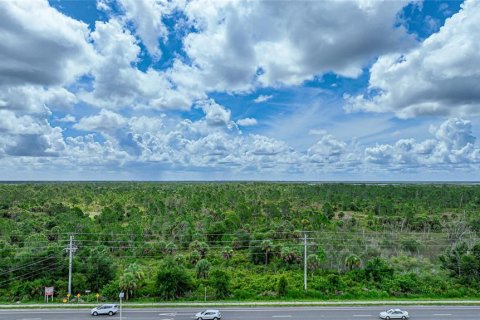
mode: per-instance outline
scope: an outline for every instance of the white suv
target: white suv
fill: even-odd
[[[220,320],[221,318],[221,314],[219,310],[206,310],[196,314],[195,317],[198,320]]]
[[[118,312],[118,306],[114,304],[106,304],[99,306],[92,309],[91,311],[91,315],[95,316],[100,315],[108,315],[112,316]]]

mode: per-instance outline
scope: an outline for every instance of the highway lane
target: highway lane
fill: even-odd
[[[385,306],[367,307],[250,307],[238,307],[218,308],[223,314],[222,320],[343,320],[356,319],[366,320],[377,319],[380,312],[390,308]],[[119,320],[119,314],[112,317],[106,316],[93,317],[89,315],[89,310],[83,309],[54,309],[44,310],[0,310],[0,320],[101,320],[106,319]],[[480,320],[480,307],[470,306],[403,306],[400,308],[406,310],[411,314],[411,319],[434,320]],[[122,315],[122,320],[192,320],[195,313],[201,310],[200,308],[153,308],[149,309],[124,309]]]

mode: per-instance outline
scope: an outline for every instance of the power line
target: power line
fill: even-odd
[[[398,234],[408,236],[408,235],[439,236],[448,236],[449,232],[440,232],[404,231],[399,233],[398,230],[385,229],[378,231],[374,230],[358,231],[349,231],[337,230],[333,231],[321,230],[316,230],[304,231],[309,234],[316,233],[331,235],[336,235],[343,234],[356,235],[354,234],[369,235],[390,234],[395,231]],[[111,233],[89,232],[74,232],[72,233],[59,233],[56,235],[91,235],[99,237],[124,236],[131,236],[145,238],[164,238],[166,234],[126,233]],[[238,236],[240,233],[194,233],[183,235],[184,237],[189,236],[207,236]],[[264,232],[257,232],[257,234],[268,233],[298,235],[298,239],[302,238],[303,232],[298,230],[286,231],[279,231],[271,230]],[[59,239],[55,240],[32,240],[14,241],[14,243],[53,243],[56,241],[68,242],[68,239]],[[25,234],[13,234],[8,237],[15,236],[25,236]],[[255,234],[247,233],[248,235],[252,236]],[[4,237],[3,239],[11,240],[8,238]],[[75,241],[82,241],[82,239],[78,239]],[[289,239],[287,238],[278,238],[281,239]]]
[[[389,247],[400,244],[401,245],[408,245],[408,240],[419,240],[417,239],[392,239],[388,238],[382,239],[366,239],[364,240],[359,238],[349,239],[319,238],[307,238],[307,240],[315,240],[318,242],[306,244],[309,246],[324,246],[331,245],[341,247],[357,247],[362,246]],[[100,241],[91,241],[90,244],[88,240],[84,240],[84,244],[80,245],[83,248],[122,249],[155,249],[151,246],[157,244],[154,242],[145,242],[137,241],[133,242],[120,240],[116,241],[110,241],[110,243],[125,243],[125,245],[116,245],[118,246],[104,244]],[[273,245],[283,245],[287,247],[292,246],[302,246],[304,245],[288,239],[282,239],[282,242],[278,239],[264,239],[262,240],[255,241],[256,245],[235,245],[233,241],[227,241],[231,246],[224,245],[219,246],[207,244],[206,250],[215,249],[223,249],[226,247],[231,247],[234,249],[240,249],[257,248],[262,247],[261,244],[264,241],[271,241]],[[451,243],[440,244],[438,243],[440,239],[433,239],[429,240],[419,241],[418,245],[428,247],[444,247],[450,245]],[[35,247],[35,249],[45,249],[52,248],[49,246],[45,246],[41,247]],[[182,242],[172,242],[176,245],[182,246]],[[479,239],[475,237],[476,238],[463,239],[468,240],[476,241]],[[180,248],[176,248],[176,250],[184,250]],[[387,241],[390,243],[383,243],[383,241]],[[446,241],[449,239],[441,239]],[[302,240],[301,238],[296,241]]]
[[[20,270],[28,267],[48,260],[51,259],[55,258],[55,256],[50,256],[44,259],[24,265],[17,267],[14,268],[0,273],[0,276],[5,274]]]
[[[46,266],[32,271],[21,275],[15,276],[17,277],[10,278],[1,282],[0,281],[0,286],[4,284],[4,283],[8,283],[17,280],[25,280],[39,274],[39,272],[49,269],[52,267],[56,267],[57,266],[56,262],[53,263]],[[28,275],[32,275],[30,277],[24,278],[24,277]]]

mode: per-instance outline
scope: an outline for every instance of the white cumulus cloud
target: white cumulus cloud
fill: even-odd
[[[163,17],[171,13],[175,6],[175,2],[164,0],[117,0],[125,13],[125,18],[133,22],[135,27],[135,31],[151,55],[157,59],[159,59],[161,55],[161,51],[159,47],[159,40],[165,41],[168,35],[168,31],[162,20]]]
[[[258,124],[257,120],[254,118],[244,118],[236,121],[236,123],[240,126],[253,126]]]
[[[184,40],[184,50],[193,62],[189,72],[198,75],[205,85],[206,90],[235,91],[245,91],[257,86],[271,86],[281,84],[293,85],[298,84],[320,73],[331,72],[350,77],[357,77],[365,66],[377,55],[408,47],[414,43],[412,36],[408,35],[402,27],[394,27],[398,11],[408,2],[398,1],[289,1],[280,3],[273,1],[221,1],[199,0],[186,3],[185,12],[188,19],[199,31],[187,35]]]
[[[354,111],[392,112],[401,118],[409,118],[421,115],[446,115],[467,116],[480,113],[480,45],[478,40],[480,36],[480,2],[473,0],[467,0],[462,5],[461,10],[446,21],[444,26],[436,33],[427,38],[421,45],[409,51],[404,51],[380,56],[377,62],[371,67],[370,73],[369,92],[358,96],[347,96],[347,110]]]
[[[426,140],[417,142],[414,138],[406,139],[402,139],[392,144],[379,144],[365,149],[365,161],[373,163],[391,166],[391,168],[414,167],[429,167],[445,169],[452,165],[457,165],[461,166],[465,165],[478,164],[480,161],[480,149],[475,146],[475,138],[472,134],[470,121],[456,118],[445,120],[438,128],[432,127],[431,132],[434,137]]]
[[[127,119],[120,115],[114,112],[108,110],[102,109],[98,115],[90,116],[81,118],[79,122],[72,127],[80,130],[89,131],[97,131],[109,133],[118,129],[125,125],[127,123]]]

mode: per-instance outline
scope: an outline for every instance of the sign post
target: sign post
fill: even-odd
[[[53,301],[54,289],[54,287],[45,287],[45,299],[48,304],[48,297],[52,297],[52,301]]]
[[[124,292],[120,292],[119,296],[120,300],[120,320],[122,320],[122,300],[124,297]]]
[[[99,301],[100,294],[98,293],[96,294],[97,304]]]
[[[71,295],[69,292],[67,295],[67,302],[69,302],[69,298],[70,300]]]
[[[76,296],[77,298],[77,303],[79,303],[80,297],[81,296],[79,292]]]

